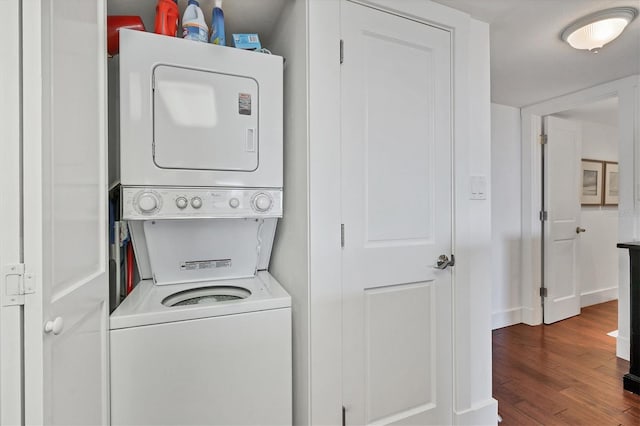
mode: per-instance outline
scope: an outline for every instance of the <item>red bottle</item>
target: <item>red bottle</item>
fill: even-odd
[[[177,0],[158,0],[156,8],[155,26],[154,31],[156,33],[176,37],[178,29],[179,10],[178,9]]]

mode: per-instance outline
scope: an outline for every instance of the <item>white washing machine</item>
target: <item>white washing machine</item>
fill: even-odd
[[[129,220],[142,280],[110,317],[111,417],[113,425],[286,425],[292,422],[291,300],[288,294],[267,271],[278,216],[282,214],[281,206],[271,205],[267,218],[256,203],[256,196],[264,193],[253,190],[224,190],[217,188],[155,188],[140,189],[142,194],[154,193],[160,207],[151,212],[142,213],[139,205],[145,198],[135,197],[123,207],[123,216]],[[175,198],[202,199],[197,218],[175,215]]]
[[[284,425],[292,423],[291,301],[289,295],[267,271],[278,218],[282,216],[282,58],[152,34],[123,30],[120,36],[119,81],[120,218],[128,225],[141,281],[110,316],[111,421],[113,425]]]
[[[156,285],[150,280],[142,281],[111,316],[111,423],[115,425],[291,425],[291,316],[289,296],[265,270],[251,278],[170,285]]]

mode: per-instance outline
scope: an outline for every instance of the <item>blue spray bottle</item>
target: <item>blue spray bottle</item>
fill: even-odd
[[[222,8],[222,0],[215,0],[214,7],[212,13],[211,30],[210,43],[217,44],[223,46],[227,45],[226,44],[224,22],[224,16]]]

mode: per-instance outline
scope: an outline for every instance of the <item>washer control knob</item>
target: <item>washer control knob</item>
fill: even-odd
[[[197,209],[201,208],[203,203],[201,198],[199,197],[193,197],[191,200],[191,206],[196,209]]]
[[[268,194],[264,193],[260,193],[255,195],[253,199],[253,205],[254,209],[260,212],[264,212],[268,211],[271,207],[273,202],[271,198]]]
[[[151,192],[144,192],[138,196],[137,203],[139,210],[143,213],[147,213],[147,214],[155,212],[158,209],[160,202],[157,195]]]
[[[240,203],[239,199],[237,198],[231,198],[229,201],[229,205],[230,207],[235,209],[235,208],[239,207]]]
[[[189,203],[186,197],[181,196],[176,199],[176,206],[180,209],[185,209],[188,205]]]

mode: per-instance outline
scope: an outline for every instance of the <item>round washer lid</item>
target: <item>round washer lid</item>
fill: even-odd
[[[245,288],[232,286],[208,286],[191,289],[175,293],[162,300],[162,304],[168,307],[175,307],[191,305],[211,304],[216,303],[244,299],[250,296],[251,292]]]

